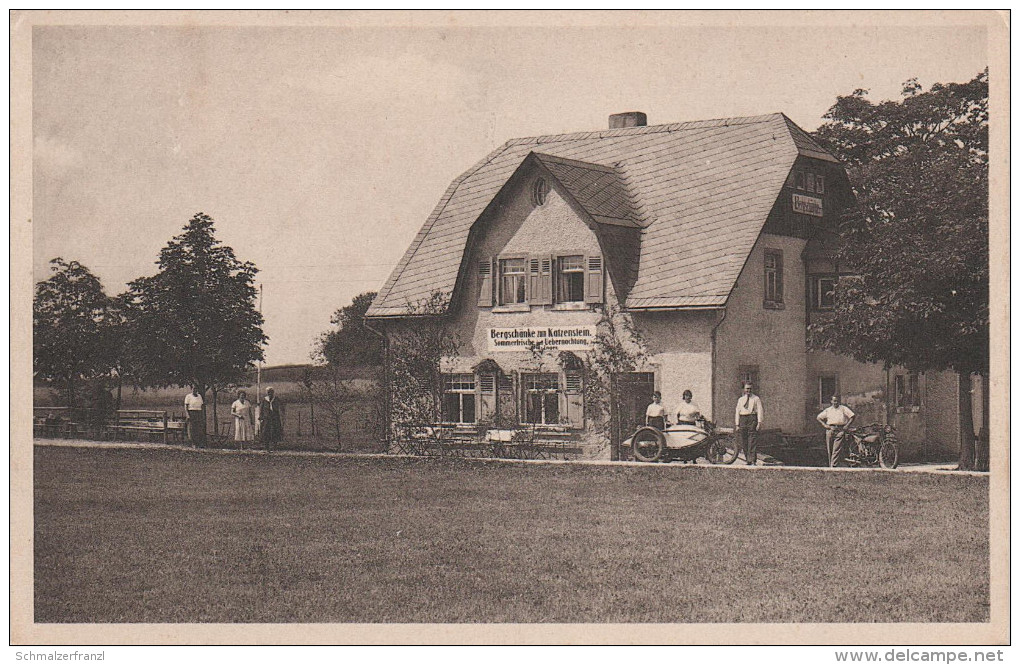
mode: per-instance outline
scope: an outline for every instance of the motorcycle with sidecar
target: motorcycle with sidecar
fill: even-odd
[[[702,457],[713,464],[731,464],[737,459],[738,451],[732,428],[716,427],[711,421],[700,419],[692,423],[668,424],[664,430],[649,425],[638,428],[632,436],[623,442],[622,448],[631,450],[634,458],[639,461],[648,463],[677,461],[694,462]]]

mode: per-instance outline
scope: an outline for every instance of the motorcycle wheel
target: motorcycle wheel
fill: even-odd
[[[894,469],[898,466],[898,447],[895,443],[888,441],[884,441],[881,445],[878,457],[881,468]]]
[[[737,458],[739,453],[731,437],[720,437],[711,442],[706,452],[706,459],[712,464],[732,464]]]
[[[634,458],[642,462],[651,463],[660,461],[666,448],[664,434],[660,431],[652,427],[642,427],[634,434],[633,439],[632,447]]]

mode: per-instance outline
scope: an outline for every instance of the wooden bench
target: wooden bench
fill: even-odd
[[[144,435],[147,440],[151,440],[154,435],[159,437],[163,443],[168,443],[170,431],[169,421],[166,411],[150,410],[118,410],[114,422],[107,427],[108,431],[115,440],[123,439],[128,441]]]
[[[33,435],[45,437],[57,437],[70,438],[81,435],[84,430],[84,425],[80,422],[81,418],[80,409],[72,409],[65,407],[33,407]]]

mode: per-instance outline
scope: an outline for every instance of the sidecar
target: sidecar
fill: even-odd
[[[699,421],[696,425],[684,424],[670,425],[664,430],[649,426],[640,427],[632,436],[623,442],[621,448],[631,450],[635,459],[644,462],[663,462],[680,461],[693,462],[700,458],[704,458],[714,464],[731,464],[737,457],[738,452],[735,446],[732,428],[716,428],[706,421]]]

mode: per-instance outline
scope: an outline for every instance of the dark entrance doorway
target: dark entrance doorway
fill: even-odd
[[[616,406],[616,425],[613,444],[614,448],[620,451],[620,457],[625,458],[629,456],[629,451],[619,449],[619,444],[631,435],[640,426],[644,424],[646,408],[651,403],[654,390],[654,372],[629,372],[616,375],[617,391],[619,398],[619,402]]]

